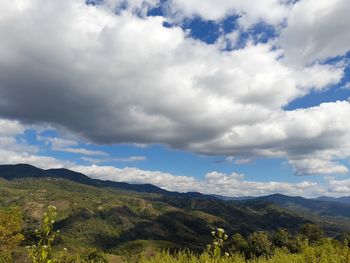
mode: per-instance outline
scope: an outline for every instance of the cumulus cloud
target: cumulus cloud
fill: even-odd
[[[229,1],[223,0],[207,0],[203,1],[189,0],[171,0],[169,6],[169,8],[172,14],[182,18],[190,18],[194,16],[199,16],[206,20],[221,20],[230,15],[238,15],[241,25],[248,27],[259,22],[263,22],[274,25],[277,25],[283,22],[283,20],[288,14],[289,5],[287,5],[287,1],[275,0],[265,0],[261,1],[247,0],[233,0]]]
[[[4,137],[4,136],[8,137],[9,136],[14,136],[23,133],[25,129],[25,126],[20,123],[21,122],[4,119],[0,119],[0,136]]]
[[[122,169],[111,166],[104,166],[93,165],[89,166],[73,166],[69,169],[83,173],[97,179],[134,183],[148,183],[156,185],[164,189],[169,190],[185,192],[194,190],[197,183],[197,179],[193,177],[188,176],[184,176],[174,175],[170,173],[166,173],[159,171],[152,171],[142,170],[137,168],[127,167]]]
[[[150,183],[167,190],[183,192],[194,191],[210,194],[217,194],[231,196],[265,195],[277,192],[292,195],[299,195],[312,197],[322,195],[340,196],[348,193],[350,185],[349,180],[337,180],[332,177],[328,178],[325,185],[318,183],[308,181],[304,181],[299,183],[275,182],[265,182],[249,181],[245,179],[244,175],[235,173],[227,174],[214,171],[207,174],[201,179],[189,176],[181,176],[160,171],[150,171],[132,167],[120,168],[109,166],[103,166],[94,164],[90,165],[79,165],[75,163],[58,159],[54,157],[39,155],[37,148],[26,144],[25,142],[17,141],[16,137],[21,136],[29,127],[20,124],[16,121],[0,120],[4,127],[11,127],[11,132],[7,131],[0,134],[0,164],[7,164],[28,163],[44,169],[56,167],[57,168],[63,167],[87,174],[93,178],[123,182],[136,183]],[[50,140],[57,146],[65,147],[76,145],[75,141],[55,137],[51,138],[43,137]],[[145,158],[141,156],[131,156],[123,158],[114,158],[114,160],[123,161],[139,161]],[[81,157],[87,161],[94,163],[89,157]]]
[[[335,194],[339,196],[344,195],[348,195],[350,190],[350,179],[337,180],[333,178],[330,178],[328,182],[329,186],[329,189]]]
[[[38,148],[35,146],[27,144],[26,142],[16,138],[22,135],[29,128],[26,126],[21,124],[17,121],[13,121],[5,119],[0,119],[0,164],[9,164],[26,163],[34,165],[42,168],[61,167],[68,164],[69,162],[60,161],[55,158],[46,156],[41,156],[37,154]]]
[[[56,168],[61,168],[67,166],[70,162],[66,161],[59,160],[53,157],[47,156],[42,156],[31,153],[5,150],[0,149],[0,164],[17,164],[21,163],[30,164],[43,169]]]
[[[205,143],[191,144],[191,150],[199,152],[206,152],[209,148],[211,153],[221,155],[232,153],[242,156],[279,157],[287,157],[295,168],[297,174],[312,174],[345,173],[348,171],[346,167],[335,162],[339,159],[349,158],[350,150],[350,127],[347,121],[347,117],[350,112],[350,102],[342,101],[331,103],[324,103],[316,107],[291,111],[279,111],[265,120],[256,124],[238,125],[234,127],[228,132],[212,141]]]
[[[297,2],[293,7],[287,19],[288,26],[282,31],[280,43],[285,51],[286,56],[288,60],[298,64],[305,64],[312,63],[318,60],[325,60],[331,57],[344,56],[350,49],[350,31],[347,29],[350,22],[349,12],[350,14],[350,2],[346,0],[303,0]]]
[[[97,143],[135,143],[142,144],[161,143],[173,147],[205,154],[221,154],[246,159],[257,157],[286,157],[297,170],[310,174],[348,171],[335,160],[348,157],[349,145],[343,141],[349,137],[349,128],[346,122],[350,107],[348,102],[336,102],[309,109],[286,112],[282,109],[290,102],[314,90],[321,91],[340,81],[343,76],[344,65],[328,65],[316,64],[306,67],[297,67],[282,59],[285,50],[275,48],[272,43],[260,44],[249,43],[239,50],[222,51],[220,45],[209,45],[191,38],[179,27],[163,27],[164,17],[142,17],[134,14],[135,8],[150,8],[157,5],[157,1],[130,1],[130,7],[116,15],[110,6],[118,5],[119,1],[107,1],[108,5],[88,6],[83,0],[44,1],[32,0],[15,0],[3,4],[0,15],[0,80],[0,115],[27,123],[47,123],[57,127],[64,127],[76,135]],[[260,19],[274,24],[280,22],[289,6],[279,1],[270,0],[252,4],[252,1],[222,1],[218,3],[211,1],[175,1],[171,4],[189,14],[207,14],[207,19],[218,19],[231,12],[240,12],[248,25]],[[87,155],[103,155],[73,144],[58,149]],[[313,156],[319,158],[309,167],[300,161],[301,156]],[[292,18],[283,34],[293,25]]]

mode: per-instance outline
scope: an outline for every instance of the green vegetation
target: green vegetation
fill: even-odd
[[[203,198],[135,192],[111,187],[101,187],[74,182],[70,180],[55,178],[25,178],[8,181],[0,178],[0,262],[28,262],[43,263],[60,262],[64,263],[111,262],[141,262],[145,263],[160,262],[277,262],[350,262],[348,241],[350,236],[349,219],[345,217],[319,217],[309,212],[288,208],[259,200],[246,202],[224,201],[213,198]]]
[[[11,207],[9,208],[1,208],[0,211],[0,262],[12,262],[12,254],[13,250],[17,247],[24,238],[22,234],[20,233],[21,229],[22,221],[22,214],[18,208]]]
[[[299,250],[296,254],[289,248],[284,244],[285,239],[288,234],[285,230],[280,230],[275,233],[274,239],[276,242],[276,236],[278,236],[279,245],[273,244],[269,238],[268,233],[262,232],[256,232],[249,236],[248,241],[236,234],[232,238],[234,249],[229,252],[224,252],[225,246],[224,244],[227,237],[222,229],[218,229],[214,234],[214,239],[212,244],[208,246],[208,249],[202,253],[198,254],[188,251],[181,251],[177,253],[170,253],[166,251],[159,252],[148,258],[142,258],[137,262],[144,263],[189,263],[193,262],[204,263],[292,263],[346,263],[350,262],[350,250],[347,239],[342,243],[333,239],[319,236],[317,240],[317,244],[310,240],[300,232],[300,237],[296,237],[295,242],[299,243]],[[239,241],[240,245],[235,244],[234,241]],[[309,224],[306,228],[311,228]]]
[[[65,247],[63,250],[56,259],[52,254],[52,244],[55,239],[56,235],[53,230],[53,225],[55,221],[56,217],[56,207],[52,206],[49,206],[46,213],[45,211],[40,231],[36,229],[35,233],[39,241],[37,245],[33,245],[27,247],[30,260],[33,263],[58,263],[66,261],[65,253],[67,250]],[[56,233],[59,233],[58,229]]]
[[[160,263],[188,263],[192,262],[207,263],[275,263],[316,263],[323,262],[346,263],[350,262],[350,249],[348,236],[342,241],[324,237],[323,232],[317,226],[310,224],[304,224],[299,232],[293,236],[286,229],[279,229],[273,233],[258,231],[251,234],[246,238],[236,232],[230,239],[222,227],[212,231],[212,241],[202,253],[197,253],[187,249],[181,249],[177,252],[168,250],[156,251],[148,255],[141,251],[136,251],[137,247],[148,242],[142,241],[134,242],[134,245],[128,248],[127,251],[135,253],[124,255],[124,261],[117,261],[119,262]],[[81,253],[75,253],[68,255],[68,250],[64,248],[60,251],[53,252],[53,244],[59,232],[58,230],[54,231],[54,225],[56,217],[56,207],[49,206],[43,216],[41,228],[35,232],[38,241],[36,245],[27,246],[28,253],[27,262],[38,263],[108,263],[109,261],[105,255],[95,248],[91,248]],[[1,214],[0,228],[2,232],[1,246],[8,248],[14,248],[23,239],[22,235],[18,233],[21,224],[18,209],[14,208],[7,210]],[[1,257],[1,262],[14,262],[10,255],[6,255]],[[9,231],[4,230],[6,226],[9,226]],[[9,221],[3,218],[14,220]]]

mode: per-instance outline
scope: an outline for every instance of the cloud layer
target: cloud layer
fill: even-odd
[[[346,0],[336,0],[332,1],[324,0],[303,0],[297,2],[293,7],[288,17],[288,25],[282,33],[280,42],[285,51],[287,57],[290,61],[298,63],[312,63],[317,60],[325,60],[330,58],[344,55],[349,52],[350,40],[350,33],[348,29],[350,6],[350,2]]]
[[[86,165],[78,164],[72,161],[68,161],[41,154],[39,148],[28,144],[22,140],[23,134],[28,130],[34,127],[21,125],[19,122],[0,119],[0,140],[0,164],[7,164],[28,163],[44,169],[65,167],[98,179],[132,183],[150,183],[167,190],[181,192],[196,191],[209,194],[216,194],[230,196],[257,196],[275,193],[282,193],[292,195],[298,195],[312,197],[324,195],[335,196],[347,195],[350,188],[350,181],[346,179],[325,178],[325,183],[317,183],[306,180],[298,183],[292,183],[280,181],[264,182],[252,181],[246,180],[244,175],[235,173],[227,174],[215,171],[208,172],[201,179],[190,176],[179,175],[158,171],[153,171],[141,169],[134,167],[116,168],[118,167],[98,164],[105,161],[88,157],[80,157],[91,164]],[[79,144],[74,141],[55,137],[51,137],[50,144],[48,146],[52,148],[57,147],[73,147]],[[132,162],[144,160],[143,156],[132,156],[123,158],[114,158],[114,161],[125,162]],[[37,135],[38,139],[48,141],[50,138]],[[3,127],[10,127],[7,130]],[[36,131],[39,133],[43,131]]]
[[[238,50],[222,51],[219,44],[209,45],[189,37],[188,33],[177,26],[169,28],[162,24],[169,18],[144,16],[145,10],[158,5],[158,1],[129,1],[129,8],[115,15],[114,10],[121,1],[107,1],[106,5],[91,6],[80,0],[52,0],[43,2],[38,0],[16,0],[3,4],[0,15],[0,111],[2,117],[19,120],[23,123],[48,124],[65,129],[94,143],[161,143],[177,148],[204,154],[235,156],[245,159],[257,157],[285,157],[293,166],[297,174],[338,174],[347,173],[349,169],[338,161],[349,157],[350,148],[348,143],[350,134],[347,118],[350,112],[350,105],[347,101],[326,103],[313,108],[290,111],[283,110],[288,103],[313,91],[322,91],[340,82],[344,74],[344,64],[324,64],[317,61],[344,54],[349,48],[347,24],[349,17],[343,14],[349,7],[346,1],[336,0],[330,7],[327,1],[303,0],[291,5],[285,1],[269,0],[254,5],[251,1],[169,1],[169,13],[190,17],[198,15],[206,19],[219,20],[230,14],[241,14],[240,23],[244,28],[261,21],[277,26],[287,20],[287,26],[281,30],[281,38],[273,42],[255,44],[251,42]],[[103,156],[104,152],[95,152],[67,145],[55,150]],[[338,35],[326,38],[330,33]]]

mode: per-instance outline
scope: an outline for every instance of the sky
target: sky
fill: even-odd
[[[350,63],[350,1],[346,0],[142,0],[14,0],[1,2],[0,14],[0,164],[28,163],[44,169],[62,167],[83,173],[93,178],[136,183],[151,183],[167,190],[183,192],[192,191],[229,196],[258,196],[276,193],[309,197],[350,195]]]

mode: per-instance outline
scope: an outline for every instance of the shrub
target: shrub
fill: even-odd
[[[12,207],[10,208],[4,208],[0,209],[0,262],[12,262],[12,257],[11,253],[14,248],[18,246],[20,242],[24,239],[23,235],[20,233],[21,229],[22,221],[22,213],[18,208]]]

